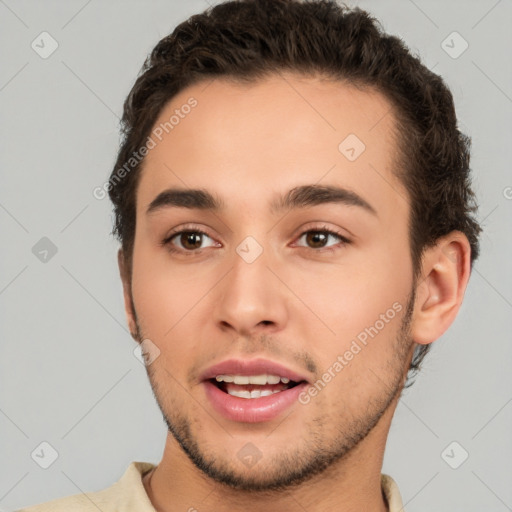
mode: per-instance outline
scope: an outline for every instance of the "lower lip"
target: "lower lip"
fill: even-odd
[[[268,396],[251,399],[239,398],[220,390],[216,385],[209,381],[204,381],[205,390],[206,394],[214,409],[229,420],[248,423],[257,423],[272,420],[297,401],[300,394],[308,385],[304,382],[294,387]]]

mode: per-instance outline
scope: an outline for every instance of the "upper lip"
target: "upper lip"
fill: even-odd
[[[242,375],[246,376],[267,374],[270,375],[276,375],[282,377],[286,377],[292,381],[297,382],[305,381],[308,382],[308,378],[278,363],[268,360],[259,358],[251,360],[233,359],[225,360],[206,369],[200,376],[200,380],[202,381],[214,378],[219,375]]]

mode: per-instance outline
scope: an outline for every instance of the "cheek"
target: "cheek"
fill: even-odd
[[[293,288],[297,294],[317,317],[317,321],[310,315],[297,315],[298,322],[302,322],[301,331],[306,334],[313,346],[324,348],[317,352],[326,368],[335,361],[337,356],[350,349],[357,353],[353,359],[363,360],[368,358],[385,359],[396,338],[412,282],[410,262],[405,248],[383,247],[376,246],[365,254],[360,254],[358,265],[333,266],[325,272],[315,274],[314,280],[309,277],[306,269],[299,275],[295,275]],[[361,350],[354,343],[355,339]],[[402,262],[398,267],[397,261]],[[380,254],[378,258],[373,255]]]
[[[330,329],[326,332],[322,330],[325,341],[331,340],[337,348],[343,347],[360,332],[372,324],[378,319],[380,314],[390,308],[398,295],[382,280],[376,280],[350,279],[346,277],[337,280],[336,276],[332,276],[329,280],[323,283],[318,283],[314,290],[300,291],[297,295],[302,294],[304,301],[315,314],[318,319]],[[304,317],[305,327],[313,337],[315,324],[320,328],[321,326],[310,315],[309,318]],[[295,319],[300,322],[300,315]],[[320,334],[320,330],[316,329],[316,333]]]
[[[187,278],[180,274],[161,271],[152,270],[147,272],[134,273],[134,283],[133,290],[135,303],[138,314],[144,319],[144,323],[156,337],[170,336],[172,332],[176,331],[182,322],[187,322],[189,317],[193,316],[193,311],[209,288],[206,283],[194,278]]]
[[[167,325],[173,325],[183,314],[183,310],[190,306],[193,300],[197,301],[201,296],[201,290],[204,285],[204,276],[200,276],[196,269],[192,270],[186,265],[172,264],[170,254],[164,249],[155,246],[155,242],[148,237],[140,235],[135,244],[134,250],[133,273],[133,287],[134,299],[139,310],[144,312],[146,317],[157,322],[149,325],[159,325],[159,320],[164,320]]]
[[[193,298],[176,289],[176,283],[171,280],[161,276],[157,278],[148,276],[146,272],[141,272],[134,281],[134,302],[140,321],[143,335],[156,345],[160,352],[158,358],[153,364],[156,373],[162,381],[168,382],[170,386],[174,386],[173,379],[168,376],[167,372],[181,381],[183,377],[182,372],[190,366],[194,352],[194,337],[186,328],[194,313],[189,305]]]
[[[160,362],[175,376],[190,366],[199,349],[198,342],[207,336],[202,331],[205,327],[205,310],[208,306],[208,293],[218,279],[218,273],[209,271],[204,268],[199,271],[192,271],[178,265],[171,266],[161,255],[156,256],[149,248],[142,248],[134,252],[133,283],[132,287],[135,306],[144,336],[152,341],[159,348],[162,358]]]

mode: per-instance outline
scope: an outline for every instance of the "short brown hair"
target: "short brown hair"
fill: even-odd
[[[134,164],[132,170],[120,179],[118,172],[145,143],[162,108],[178,93],[192,84],[217,77],[223,77],[243,82],[251,82],[285,70],[331,78],[362,88],[374,88],[390,101],[399,132],[396,173],[409,193],[410,212],[409,225],[410,246],[415,278],[419,272],[422,252],[450,231],[459,230],[467,236],[471,247],[471,265],[479,253],[478,236],[481,229],[475,218],[476,204],[470,181],[470,139],[458,130],[453,98],[442,78],[432,72],[413,56],[399,38],[384,33],[377,20],[359,8],[349,8],[332,0],[240,0],[221,3],[179,24],[171,34],[161,39],[146,60],[136,81],[125,102],[121,123],[123,138],[110,179],[109,195],[114,205],[115,221],[112,233],[120,240],[130,276],[135,230],[137,185],[143,160]],[[431,346],[418,345],[409,369],[414,374]]]

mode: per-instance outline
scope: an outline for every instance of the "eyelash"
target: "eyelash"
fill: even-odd
[[[190,233],[204,235],[210,238],[212,238],[209,234],[202,230],[191,227],[185,227],[185,228],[172,233],[163,240],[160,245],[166,248],[171,254],[178,253],[183,254],[187,257],[189,257],[201,254],[204,249],[192,250],[186,250],[174,247],[171,242],[176,237],[184,233]],[[351,243],[351,241],[339,233],[324,226],[306,230],[299,235],[298,240],[307,234],[312,232],[317,233],[322,233],[334,236],[340,240],[341,247],[325,247],[318,249],[305,246],[300,246],[306,249],[309,249],[315,252],[333,252]]]

